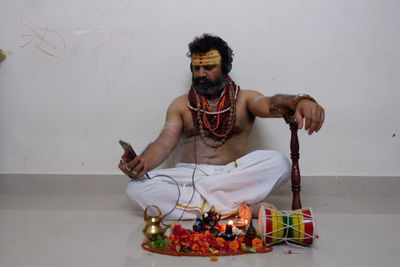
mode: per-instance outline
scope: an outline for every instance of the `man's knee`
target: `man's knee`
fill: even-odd
[[[281,168],[283,173],[287,174],[288,177],[290,175],[291,165],[291,164],[289,160],[285,155],[280,152],[276,151],[272,151],[274,152],[274,157],[276,161],[277,166]]]
[[[130,181],[126,189],[126,193],[128,198],[132,204],[138,207],[143,208],[144,205],[146,200],[145,193],[147,190],[144,188],[148,186],[147,184],[146,186],[145,181]],[[146,182],[150,182],[151,181],[146,181]]]
[[[290,177],[291,173],[291,164],[289,160],[285,155],[278,151],[268,150],[260,150],[254,152],[259,154],[256,156],[258,156],[263,158],[265,163],[268,167],[269,170],[273,171],[279,180],[279,184],[282,184],[288,181]]]
[[[287,182],[290,178],[291,174],[291,164],[288,158],[280,152],[277,151],[273,151],[275,152],[275,157],[274,155],[275,161],[275,162],[278,173],[280,173],[280,177],[279,179],[278,186],[283,184]]]

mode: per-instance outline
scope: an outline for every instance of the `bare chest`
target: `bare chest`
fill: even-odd
[[[235,123],[232,130],[234,135],[238,135],[244,132],[250,132],[254,122],[254,118],[247,110],[246,106],[245,104],[237,100],[236,107]],[[196,135],[200,134],[198,129],[195,129],[194,124],[194,120],[199,120],[195,111],[194,114],[194,118],[191,111],[188,107],[183,114],[184,128],[184,137],[189,138]],[[218,120],[217,115],[207,115],[208,119],[214,122]],[[204,121],[200,122],[204,124]],[[199,118],[202,119],[202,116]]]

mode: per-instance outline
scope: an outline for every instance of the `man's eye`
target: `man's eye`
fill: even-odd
[[[209,71],[213,69],[215,66],[216,65],[207,65],[203,67],[205,68],[205,69]]]
[[[195,71],[199,71],[200,70],[200,66],[194,66],[193,68]]]

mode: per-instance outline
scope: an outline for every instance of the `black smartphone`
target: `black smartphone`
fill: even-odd
[[[124,148],[122,149],[128,150],[128,157],[131,157],[129,158],[134,159],[137,155],[130,144],[124,141],[121,140],[119,141],[120,145]]]

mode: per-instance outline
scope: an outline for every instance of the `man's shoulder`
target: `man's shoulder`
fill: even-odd
[[[247,99],[255,97],[262,95],[259,91],[248,89],[240,89],[240,91],[238,95],[238,97],[243,99]]]
[[[240,92],[243,94],[256,94],[256,93],[260,94],[260,92],[256,90],[250,89],[242,89],[241,87]]]
[[[177,104],[182,105],[180,104],[184,103],[186,104],[188,100],[188,94],[186,93],[182,95],[175,98],[171,103],[172,104]]]
[[[176,109],[181,109],[187,107],[188,96],[187,92],[186,94],[184,94],[175,98],[170,104],[169,108]]]

